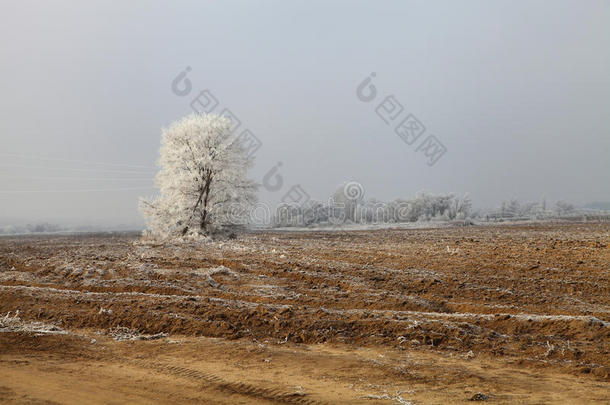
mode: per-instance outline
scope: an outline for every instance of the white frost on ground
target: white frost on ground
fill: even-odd
[[[11,312],[9,312],[4,316],[0,318],[0,332],[24,332],[40,334],[66,334],[67,332],[54,325],[37,322],[27,322],[22,320],[19,316],[19,311],[17,311],[11,318]]]
[[[463,221],[420,221],[418,222],[385,223],[369,224],[359,224],[355,223],[351,224],[329,225],[323,225],[307,227],[288,227],[266,228],[263,230],[278,231],[302,232],[321,231],[337,231],[335,232],[352,231],[377,230],[384,229],[426,229],[452,227],[459,225],[463,226]]]
[[[135,330],[124,327],[116,326],[118,327],[111,328],[107,333],[116,341],[122,341],[145,340],[154,340],[164,338],[169,335],[166,333],[160,333],[151,335],[143,334]]]

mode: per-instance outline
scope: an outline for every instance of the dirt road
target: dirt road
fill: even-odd
[[[170,246],[143,244],[135,235],[107,235],[0,238],[0,313],[8,315],[0,327],[0,403],[400,403],[455,403],[478,399],[493,403],[610,403],[610,224],[563,224],[353,232],[274,232],[249,234],[232,241]]]

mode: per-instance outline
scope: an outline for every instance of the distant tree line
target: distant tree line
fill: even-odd
[[[484,214],[485,219],[514,219],[518,218],[529,219],[542,219],[547,218],[560,217],[577,213],[576,207],[572,204],[561,200],[556,202],[552,207],[548,207],[545,199],[539,202],[520,202],[515,198],[505,201],[503,201],[498,209],[492,210]]]
[[[14,234],[23,234],[46,233],[53,233],[60,232],[65,229],[55,224],[43,223],[37,224],[15,225],[8,225],[0,226],[0,234],[5,234],[9,235]]]
[[[274,227],[325,226],[336,226],[352,224],[366,224],[399,223],[436,220],[440,221],[465,220],[472,214],[472,204],[468,194],[461,197],[451,194],[433,194],[419,191],[413,199],[398,199],[388,202],[373,199],[351,198],[339,190],[325,203],[318,201],[311,201],[300,206],[294,205],[280,205],[276,211],[272,223]]]
[[[572,204],[564,201],[558,201],[548,207],[545,198],[538,202],[521,202],[514,198],[503,202],[497,208],[485,210],[474,210],[471,199],[467,193],[460,197],[453,193],[437,194],[421,191],[410,199],[401,198],[388,202],[372,199],[364,199],[361,194],[353,198],[345,190],[345,184],[329,198],[328,202],[310,201],[302,205],[283,204],[278,207],[271,221],[273,227],[313,227],[338,226],[356,224],[384,224],[435,221],[463,221],[468,224],[475,220],[480,222],[491,221],[537,220],[593,216],[599,219],[610,218],[610,212],[576,207]]]

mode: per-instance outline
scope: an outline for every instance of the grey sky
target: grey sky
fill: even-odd
[[[315,199],[325,199],[342,181],[355,180],[363,184],[368,198],[391,199],[425,189],[434,192],[470,192],[476,206],[493,206],[512,196],[523,200],[564,199],[577,203],[610,199],[610,1],[383,1],[276,1],[158,2],[0,1],[0,221],[27,219],[106,224],[139,223],[137,196],[153,194],[152,172],[158,153],[161,127],[190,112],[189,102],[203,89],[210,89],[263,143],[251,176],[258,180],[280,160],[284,189],[260,194],[263,201],[276,203],[293,184],[300,184]],[[376,102],[391,93],[449,149],[435,165],[429,168],[423,155],[404,143],[374,112]],[[356,98],[356,86],[373,71],[380,98],[368,105]],[[170,82],[188,65],[194,91],[184,98],[171,93]],[[67,160],[25,159],[14,154]],[[124,164],[115,166],[84,162]]]

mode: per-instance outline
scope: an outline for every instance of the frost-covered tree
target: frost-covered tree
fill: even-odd
[[[241,143],[233,139],[230,132],[230,123],[226,118],[213,114],[191,114],[171,124],[163,130],[159,160],[160,170],[156,178],[156,184],[160,191],[160,196],[147,200],[141,200],[140,209],[147,223],[150,234],[155,237],[165,238],[177,236],[209,234],[221,230],[224,226],[243,222],[248,217],[251,206],[256,202],[256,184],[246,178],[247,170],[252,164],[252,159],[247,157],[245,149]]]
[[[357,182],[352,181],[350,182],[344,183],[334,192],[330,198],[331,214],[336,223],[338,224],[346,221],[357,222],[356,214],[358,205],[362,203],[364,195],[364,190],[361,184]]]
[[[472,203],[469,194],[466,192],[462,198],[454,197],[451,202],[451,206],[447,215],[451,219],[456,219],[461,220],[465,219],[470,216],[472,209]]]
[[[373,198],[366,201],[357,207],[356,218],[359,223],[373,223],[377,224],[379,223],[396,222],[393,208],[395,207],[393,202],[386,204],[386,203]]]
[[[566,215],[571,213],[575,211],[575,208],[573,204],[560,200],[555,203],[554,211],[559,215]]]

